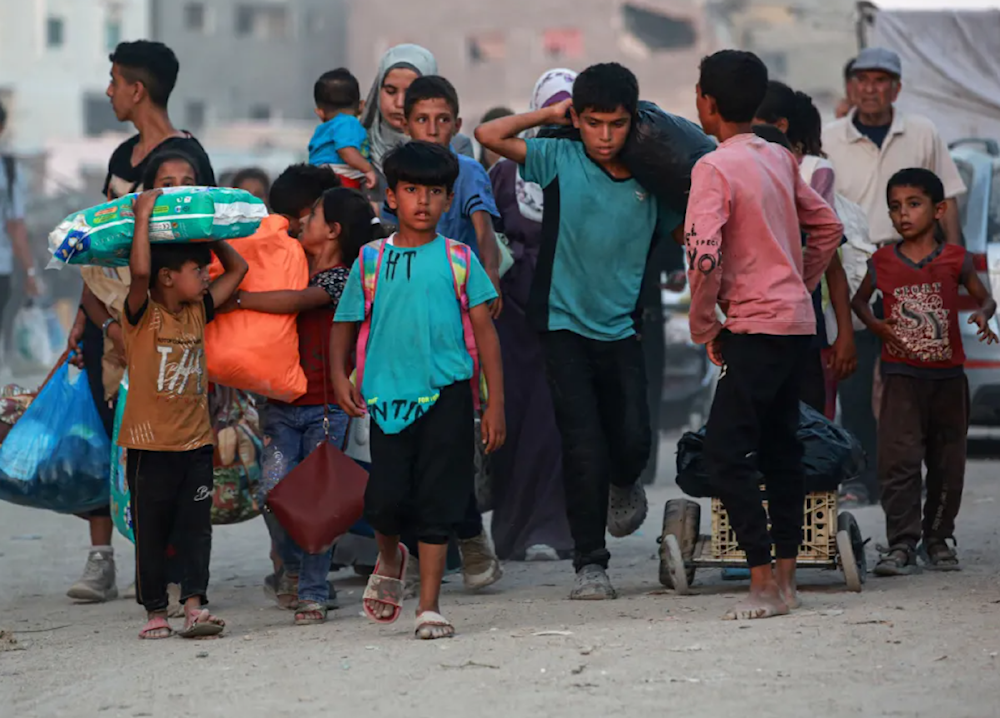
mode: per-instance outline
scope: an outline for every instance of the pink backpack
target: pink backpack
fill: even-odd
[[[472,250],[466,245],[450,239],[445,239],[447,257],[452,273],[456,297],[460,305],[465,346],[473,361],[473,376],[471,380],[474,405],[477,413],[488,398],[487,386],[481,370],[478,351],[469,311],[467,288],[469,269],[472,259]],[[356,386],[362,387],[366,353],[370,335],[372,312],[383,257],[387,240],[381,239],[364,245],[358,258],[365,304],[365,317],[361,325],[356,346]]]

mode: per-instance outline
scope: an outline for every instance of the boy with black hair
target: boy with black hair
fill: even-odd
[[[617,595],[606,573],[610,555],[605,544],[606,527],[614,536],[627,536],[639,529],[647,513],[646,493],[638,480],[649,459],[651,443],[643,352],[633,320],[654,235],[670,234],[682,218],[658,205],[619,159],[639,103],[637,78],[622,65],[611,63],[592,66],[575,78],[573,98],[543,109],[495,120],[477,127],[476,136],[481,145],[521,165],[522,179],[544,187],[545,215],[542,243],[528,309],[530,320],[541,333],[557,421],[562,437],[567,512],[575,545],[574,567],[578,575],[569,598],[583,600],[612,599]],[[521,133],[534,127],[572,124],[579,129],[582,142],[566,139],[520,139]]]
[[[450,536],[462,521],[473,490],[475,440],[480,438],[489,454],[504,444],[505,432],[502,368],[498,340],[487,305],[497,295],[478,260],[467,246],[440,236],[436,227],[448,206],[459,171],[457,158],[449,149],[415,140],[390,153],[382,164],[388,184],[387,201],[399,219],[399,232],[366,246],[353,266],[337,310],[332,341],[332,372],[338,403],[353,417],[371,414],[371,470],[365,497],[365,517],[376,533],[380,555],[364,597],[364,611],[374,622],[393,623],[401,612],[408,552],[399,539],[403,528],[414,528],[420,543],[420,602],[417,613],[416,636],[425,640],[452,637],[455,627],[440,613],[439,596]],[[477,354],[489,391],[480,437],[474,437],[474,396],[478,395]],[[357,345],[357,383],[353,385],[347,374],[359,323],[363,326]]]
[[[204,346],[204,327],[214,317],[214,307],[227,302],[247,273],[248,265],[225,241],[212,246],[226,271],[209,285],[207,270],[212,250],[205,244],[150,245],[148,226],[160,189],[139,194],[134,203],[135,229],[130,261],[131,282],[125,302],[123,327],[130,393],[119,432],[119,444],[128,450],[127,480],[131,494],[136,546],[137,600],[146,608],[149,620],[139,635],[145,639],[167,638],[173,633],[167,620],[166,552],[172,538],[181,575],[181,599],[186,614],[182,637],[200,637],[220,634],[226,624],[205,610],[210,561],[214,437],[209,417]]]
[[[958,554],[946,543],[954,538],[955,521],[960,507],[964,481],[969,413],[969,390],[964,370],[965,354],[958,320],[960,288],[964,287],[980,308],[967,321],[978,326],[979,341],[991,344],[999,340],[989,325],[997,307],[974,267],[971,256],[963,246],[938,241],[938,224],[947,212],[946,191],[940,178],[928,169],[913,168],[900,171],[888,181],[887,196],[891,219],[902,240],[877,251],[869,262],[869,271],[852,302],[855,313],[883,343],[881,362],[883,385],[878,433],[878,470],[889,545],[873,572],[881,577],[903,575],[916,571],[918,551],[929,569],[959,570]],[[877,319],[869,303],[876,289],[881,293],[885,319]],[[922,463],[927,464],[927,496],[921,521]]]
[[[692,173],[692,188],[685,223],[691,293],[690,327],[693,341],[707,345],[711,361],[723,367],[706,428],[704,454],[712,485],[727,511],[751,572],[750,595],[725,616],[730,619],[757,619],[783,614],[798,605],[794,573],[802,531],[804,494],[801,460],[802,450],[796,436],[799,418],[800,369],[816,327],[811,295],[841,240],[843,228],[833,209],[801,179],[796,159],[788,150],[753,135],[752,122],[768,88],[768,70],[755,54],[724,50],[703,60],[696,101],[702,127],[721,142],[719,148],[699,160]],[[762,507],[757,468],[766,476],[768,512]],[[728,315],[724,326],[717,317],[717,305]],[[772,571],[772,542],[778,571]],[[802,232],[809,236],[803,249]]]
[[[289,166],[275,179],[270,189],[269,199],[271,212],[285,217],[289,221],[288,234],[297,239],[301,230],[301,221],[308,216],[313,206],[326,190],[342,186],[342,180],[331,168],[302,163]]]
[[[360,88],[357,80],[345,67],[323,73],[314,86],[315,112],[322,122],[317,128],[309,144],[309,163],[318,166],[329,165],[342,179],[343,186],[361,190],[363,179],[368,190],[374,188],[378,181],[374,168],[368,160],[368,140],[367,133],[359,119],[361,108]]]
[[[499,217],[489,177],[481,165],[471,157],[455,153],[459,163],[459,174],[454,187],[452,203],[441,219],[438,229],[442,235],[468,245],[479,260],[499,293],[499,251],[493,224]],[[430,142],[450,149],[462,126],[457,91],[448,80],[439,76],[423,76],[414,80],[408,89],[404,100],[407,134],[413,140]],[[497,317],[502,309],[502,300],[499,296],[491,307],[493,318]],[[382,214],[392,221],[393,212],[387,205]]]

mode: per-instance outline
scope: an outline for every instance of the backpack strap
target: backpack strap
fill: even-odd
[[[454,288],[461,312],[464,339],[467,350],[473,361],[473,376],[471,381],[473,394],[474,407],[478,412],[488,399],[488,392],[484,376],[481,371],[481,366],[469,309],[469,300],[467,290],[468,278],[472,261],[472,252],[470,246],[450,239],[446,239],[446,247],[453,278]]]
[[[370,336],[371,322],[373,307],[382,260],[386,244],[386,239],[380,239],[368,244],[363,247],[359,256],[359,264],[360,276],[364,297],[364,318],[360,327],[356,347],[356,385],[360,391],[362,386],[365,363],[366,352]]]
[[[14,197],[14,187],[17,177],[17,172],[16,159],[13,155],[5,154],[2,157],[2,163],[5,176],[7,192],[7,201],[13,205]]]

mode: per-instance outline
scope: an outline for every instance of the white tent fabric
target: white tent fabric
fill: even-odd
[[[903,71],[903,88],[898,104],[902,110],[927,117],[933,121],[947,142],[968,137],[985,137],[1000,140],[1000,9],[974,10],[965,11],[949,9],[963,3],[972,4],[973,0],[959,0],[941,11],[942,0],[936,0],[937,11],[891,10],[884,8],[892,2],[879,2],[873,30],[868,45],[891,48],[901,56]],[[912,8],[913,4],[931,4],[918,0],[903,0]],[[1000,0],[990,0],[988,6],[1000,8]]]

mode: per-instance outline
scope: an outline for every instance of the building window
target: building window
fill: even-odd
[[[787,56],[785,52],[759,52],[759,56],[761,60],[766,66],[769,72],[772,76],[781,77],[787,76],[788,69],[787,64]]]
[[[206,32],[206,9],[204,3],[200,2],[190,2],[185,5],[183,14],[184,22],[184,26],[187,31],[201,34]]]
[[[660,51],[692,48],[696,45],[697,34],[693,24],[689,19],[671,17],[662,13],[625,3],[622,8],[622,14],[625,30],[650,51]]]
[[[285,39],[288,34],[288,15],[286,7],[274,5],[239,5],[236,9],[236,34],[240,36],[250,36],[258,39],[273,40]]]
[[[105,33],[106,48],[109,53],[112,53],[122,41],[122,28],[120,20],[114,19],[110,19],[106,22]]]
[[[48,48],[58,48],[64,46],[64,20],[59,17],[48,17],[46,25],[46,43]]]
[[[99,136],[105,133],[120,131],[120,124],[115,115],[114,111],[105,94],[101,93],[88,93],[83,96],[83,113],[84,131],[87,136]]]
[[[205,101],[193,100],[186,103],[185,114],[186,123],[189,129],[194,130],[200,130],[205,126],[207,113]]]
[[[546,29],[543,34],[543,51],[549,59],[580,59],[584,56],[583,37],[581,30],[575,27]]]
[[[506,57],[506,45],[504,33],[500,32],[486,32],[467,37],[467,52],[470,63],[474,65],[486,63],[504,61]]]
[[[249,118],[254,121],[266,122],[271,120],[272,114],[271,107],[265,104],[252,105],[249,111]]]

